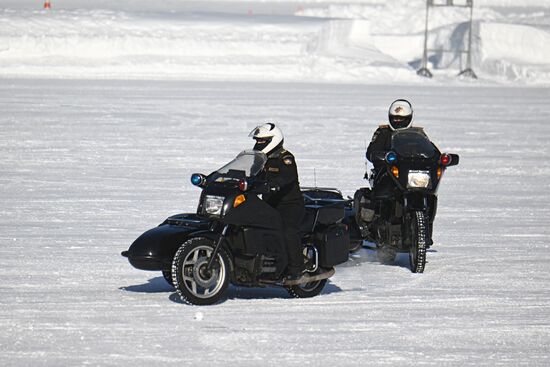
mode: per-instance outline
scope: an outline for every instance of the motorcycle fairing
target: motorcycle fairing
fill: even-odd
[[[221,218],[222,223],[245,227],[255,227],[282,231],[282,220],[278,211],[262,200],[257,195],[251,194],[246,194],[246,200],[237,207],[232,208],[223,218]],[[226,200],[231,206],[235,196],[234,194],[232,197],[228,197]]]

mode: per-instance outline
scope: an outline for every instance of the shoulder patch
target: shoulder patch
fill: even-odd
[[[383,125],[378,125],[380,126],[378,127],[382,129],[389,128],[389,125],[385,124],[381,124]]]
[[[292,165],[294,162],[294,160],[292,156],[290,155],[286,155],[288,156],[283,157],[283,161],[285,165]]]

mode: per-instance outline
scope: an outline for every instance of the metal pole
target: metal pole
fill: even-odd
[[[424,48],[422,66],[423,68],[427,68],[427,46],[428,30],[428,26],[429,6],[429,0],[427,0],[426,3],[426,14],[425,21]]]
[[[470,22],[469,26],[468,45],[466,65],[466,69],[465,69],[459,73],[459,76],[465,76],[477,79],[477,76],[471,67],[471,58],[472,40],[473,8],[473,0],[468,1],[468,3],[470,7]]]
[[[430,0],[426,0],[426,12],[424,42],[424,48],[421,68],[417,71],[418,75],[431,78],[432,77],[432,73],[428,70],[427,66],[428,58],[427,44],[428,32],[428,26],[429,6]]]

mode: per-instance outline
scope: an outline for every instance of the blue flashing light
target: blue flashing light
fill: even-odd
[[[196,173],[191,175],[191,183],[196,186],[199,186],[203,181],[203,176],[200,174],[199,174]]]
[[[391,151],[386,154],[386,161],[391,164],[396,162],[397,160],[397,154],[395,152]]]

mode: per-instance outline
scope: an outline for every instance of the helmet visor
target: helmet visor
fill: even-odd
[[[405,116],[391,115],[389,121],[391,125],[394,129],[402,129],[408,127],[411,121],[412,117],[413,116]]]
[[[253,148],[253,150],[261,151],[265,148],[271,143],[272,139],[273,138],[254,138],[254,139],[256,142]]]

